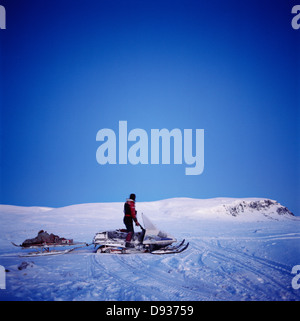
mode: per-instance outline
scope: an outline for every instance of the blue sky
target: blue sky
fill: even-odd
[[[1,203],[28,206],[61,206],[90,202],[122,201],[132,192],[137,193],[137,201],[148,201],[174,197],[210,198],[215,197],[265,197],[277,200],[299,216],[299,41],[300,31],[291,28],[293,1],[279,0],[275,4],[265,0],[254,0],[246,4],[241,1],[154,1],[64,0],[26,1],[10,0],[1,2],[6,8],[7,30],[0,30],[1,50]],[[96,133],[103,128],[112,128],[117,134],[119,120],[128,120],[128,130],[141,127],[150,135],[151,129],[205,129],[205,153],[203,174],[195,176],[185,176],[185,165],[99,165],[96,160],[96,151],[100,144],[96,140]]]

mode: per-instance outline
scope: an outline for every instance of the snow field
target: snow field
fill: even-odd
[[[179,199],[145,203],[137,203],[138,213],[144,212],[157,226],[175,236],[179,242],[183,238],[190,242],[189,248],[180,254],[168,255],[137,254],[133,255],[97,254],[93,252],[93,246],[83,247],[68,254],[44,257],[18,257],[24,251],[11,245],[11,240],[19,244],[26,238],[35,236],[40,228],[79,241],[91,242],[95,232],[122,227],[122,203],[92,204],[82,204],[55,209],[0,206],[0,263],[6,270],[6,290],[0,290],[0,300],[129,300],[136,301],[153,300],[181,301],[190,300],[300,300],[300,291],[292,288],[292,268],[300,263],[300,221],[298,217],[273,215],[273,219],[260,213],[249,213],[243,217],[234,217],[222,212],[224,202],[231,203],[238,200],[225,199],[201,200]]]

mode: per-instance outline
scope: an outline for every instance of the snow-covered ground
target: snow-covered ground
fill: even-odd
[[[274,201],[262,199],[244,199],[222,198],[204,200],[180,198],[151,202],[137,203],[138,213],[144,212],[159,228],[172,234],[179,240],[184,238],[191,243],[189,248],[180,254],[170,255],[136,254],[131,255],[97,254],[93,252],[93,246],[84,247],[64,255],[37,257],[18,257],[25,251],[13,246],[11,242],[22,243],[25,239],[35,237],[40,229],[68,238],[91,243],[95,232],[123,227],[123,203],[102,203],[74,205],[60,208],[23,207],[0,205],[0,264],[6,269],[5,278],[6,289],[0,289],[0,300],[194,300],[300,300],[300,289],[292,289],[292,279],[296,276],[291,273],[293,266],[300,265],[300,218],[292,215],[286,208]]]

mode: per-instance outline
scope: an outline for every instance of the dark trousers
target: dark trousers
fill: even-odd
[[[134,234],[133,221],[134,220],[130,217],[124,216],[124,220],[123,221],[126,227],[128,233],[126,237],[126,242],[130,242]]]

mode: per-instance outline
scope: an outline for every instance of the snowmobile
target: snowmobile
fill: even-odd
[[[177,241],[177,239],[167,233],[160,230],[150,221],[148,217],[142,214],[144,225],[144,227],[140,226],[143,231],[135,233],[131,241],[130,247],[126,247],[126,243],[127,229],[121,229],[99,232],[94,236],[92,244],[94,244],[96,253],[110,253],[123,254],[140,253],[163,254],[170,254],[179,253],[187,249],[190,243],[185,243],[185,239],[179,245],[171,245]]]

